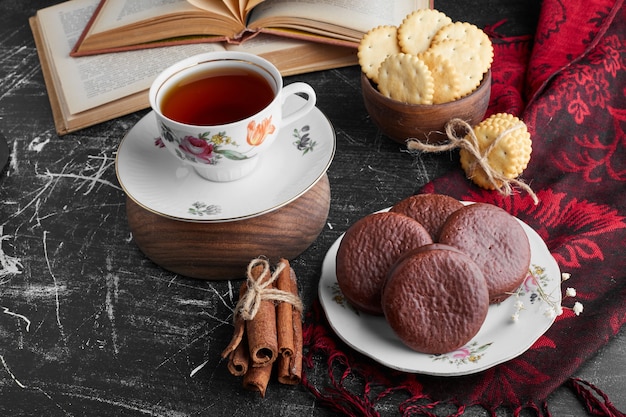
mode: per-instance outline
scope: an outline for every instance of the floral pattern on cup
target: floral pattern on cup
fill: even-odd
[[[178,145],[175,151],[177,156],[182,160],[186,160],[210,165],[214,165],[218,163],[220,159],[225,158],[232,160],[243,160],[249,158],[244,154],[232,149],[224,149],[223,146],[235,147],[239,146],[233,139],[224,132],[220,132],[213,134],[209,131],[200,133],[197,137],[191,136],[185,136],[181,139],[165,125],[161,123],[160,128],[162,134],[161,139]]]
[[[216,164],[221,157],[225,157],[229,159],[239,160],[248,158],[242,153],[231,150],[226,150],[219,148],[223,145],[238,146],[232,139],[223,132],[211,136],[209,132],[205,132],[197,137],[185,136],[182,140],[178,140],[175,134],[169,129],[165,125],[161,125],[162,136],[155,139],[155,147],[165,148],[163,138],[170,142],[175,142],[180,146],[176,152],[179,158],[210,164]],[[292,144],[304,155],[313,151],[318,142],[312,140],[309,133],[310,129],[310,125],[305,125],[299,129],[293,128],[292,136],[296,139]],[[249,123],[248,135],[247,142],[254,140],[258,141],[256,146],[260,145],[267,135],[273,133],[275,129],[270,118],[266,119],[260,124],[253,122]]]
[[[262,144],[269,134],[273,134],[276,130],[275,125],[271,123],[272,117],[271,116],[258,123],[254,120],[250,121],[247,127],[247,143],[253,146],[258,146]]]
[[[175,134],[165,126],[161,125],[162,136],[154,139],[154,145],[160,148],[166,148],[163,139],[178,143],[180,152],[176,152],[181,159],[188,159],[214,165],[221,156],[231,159],[238,159],[232,155],[240,154],[245,159],[245,155],[236,152],[219,149],[221,145],[238,145],[222,132],[211,136],[208,131],[196,137],[186,136],[181,140],[177,140]],[[310,126],[306,125],[298,129],[294,128],[292,135],[297,139],[292,143],[303,155],[314,150],[317,143],[309,137]],[[221,212],[221,206],[196,201],[188,209],[188,213],[200,217],[215,215]],[[250,140],[252,129],[256,138],[260,140],[257,145],[261,144],[267,134],[272,134],[275,128],[271,123],[271,117],[258,124],[250,123],[248,140]],[[341,300],[341,292],[337,286],[335,290],[337,294],[336,301],[340,304],[350,306],[345,300]],[[351,308],[358,316],[359,312],[355,309]]]

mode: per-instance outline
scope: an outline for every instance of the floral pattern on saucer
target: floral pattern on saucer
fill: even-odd
[[[128,197],[141,206],[155,213],[172,219],[192,222],[209,223],[242,220],[268,213],[282,207],[296,199],[312,188],[326,172],[332,162],[336,147],[335,132],[328,118],[316,107],[298,122],[286,126],[278,132],[278,136],[261,158],[253,174],[232,182],[213,182],[200,177],[193,168],[165,149],[166,138],[161,131],[154,112],[147,113],[122,139],[116,156],[116,172],[118,180]],[[224,164],[226,156],[216,152],[229,135],[222,132],[213,132],[205,135],[198,135],[195,139],[207,139],[212,142],[214,154],[222,156]],[[284,108],[294,108],[302,105],[304,99],[295,95],[287,98]],[[254,141],[267,140],[256,134],[267,131],[272,123],[268,120],[267,124],[256,130],[250,139]]]
[[[223,145],[238,146],[235,142],[223,132],[213,135],[209,132],[205,132],[197,137],[185,137],[181,142],[177,141],[176,137],[167,126],[161,124],[160,128],[163,136],[154,139],[155,147],[164,148],[163,138],[171,142],[177,142],[179,147],[176,151],[179,158],[196,162],[200,160],[208,164],[217,164],[219,160],[223,156],[230,159],[245,159],[246,155],[230,150],[223,150],[219,147]],[[314,151],[317,142],[310,138],[310,125],[305,125],[299,129],[294,128],[292,134],[296,139],[292,144],[304,155]],[[263,122],[269,122],[257,125],[249,124],[248,143],[254,142],[258,145],[262,142],[267,134],[274,132],[274,126],[269,123],[271,117]],[[221,206],[198,201],[192,204],[188,211],[190,215],[201,217],[219,214],[221,210]]]
[[[310,138],[309,132],[310,128],[309,125],[304,125],[300,130],[296,129],[293,130],[293,137],[297,138],[293,143],[297,149],[303,152],[303,156],[309,152],[312,152],[317,143]]]
[[[213,205],[198,201],[193,203],[189,210],[188,209],[189,214],[201,217],[207,215],[214,215],[220,213],[221,209],[219,205]]]

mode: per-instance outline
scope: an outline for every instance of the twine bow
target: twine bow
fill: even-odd
[[[500,140],[510,133],[526,126],[521,122],[505,130],[481,153],[478,140],[472,128],[468,123],[461,119],[456,118],[450,120],[445,127],[446,135],[449,141],[446,143],[435,145],[424,143],[415,139],[407,139],[407,147],[409,151],[436,152],[442,152],[458,148],[466,150],[474,157],[474,161],[469,167],[468,178],[472,176],[478,166],[485,172],[488,182],[500,193],[506,196],[511,195],[513,185],[523,189],[531,196],[535,204],[538,204],[538,198],[529,185],[518,179],[508,178],[491,166],[488,161],[488,157],[490,153],[498,144]],[[456,132],[461,129],[466,131],[467,135],[457,136]]]
[[[276,280],[286,265],[280,262],[274,272],[268,279],[263,279],[270,270],[270,264],[266,259],[260,258],[256,258],[249,263],[247,269],[247,290],[239,300],[235,308],[235,318],[237,314],[244,320],[252,320],[256,316],[262,301],[267,301],[286,302],[292,305],[300,312],[304,309],[301,299],[296,295],[273,287],[272,285]],[[263,265],[263,270],[256,279],[253,275],[252,270],[258,265]]]

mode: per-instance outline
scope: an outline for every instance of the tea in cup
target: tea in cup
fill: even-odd
[[[213,181],[233,181],[250,174],[258,164],[260,154],[270,147],[277,138],[281,126],[287,125],[306,115],[316,105],[316,94],[311,86],[301,81],[284,86],[281,74],[273,64],[259,56],[242,52],[209,52],[185,59],[164,70],[154,81],[149,92],[150,104],[155,113],[162,141],[166,148],[182,162],[191,166],[203,178]],[[307,98],[298,109],[283,115],[283,105],[286,99],[293,94],[304,94]]]

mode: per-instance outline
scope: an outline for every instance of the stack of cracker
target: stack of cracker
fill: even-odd
[[[459,99],[473,92],[480,84],[485,74],[490,68],[493,58],[493,47],[489,38],[480,28],[466,22],[454,22],[442,12],[434,9],[420,9],[408,14],[399,26],[384,25],[373,28],[363,36],[358,49],[358,57],[361,68],[365,75],[377,85],[380,92],[387,97],[410,104],[440,104]]]
[[[460,148],[460,163],[465,172],[467,177],[480,187],[492,190],[500,189],[505,183],[518,177],[524,170],[530,161],[532,149],[532,140],[525,123],[514,115],[506,113],[498,113],[491,116],[472,128],[472,132],[466,136],[466,140],[475,146]]]

